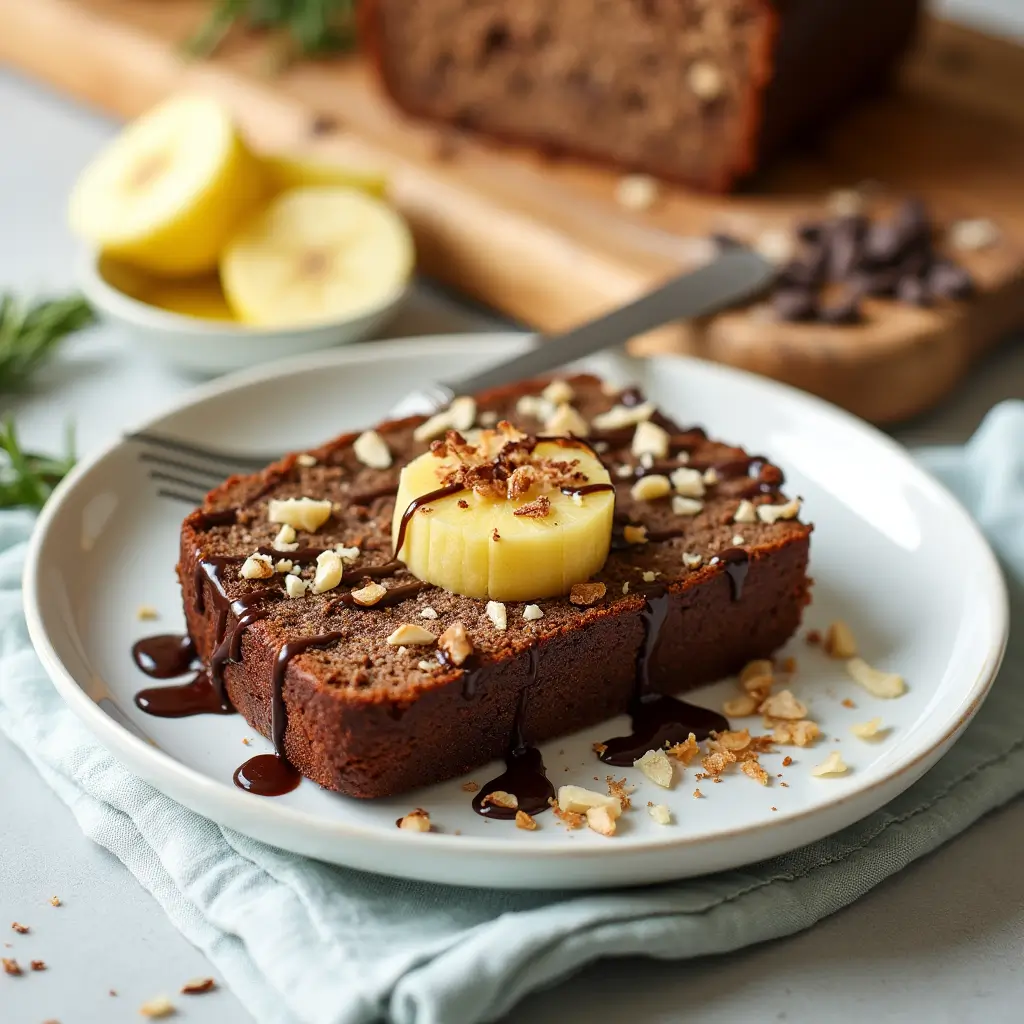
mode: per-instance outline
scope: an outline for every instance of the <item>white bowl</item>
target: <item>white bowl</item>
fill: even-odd
[[[77,278],[86,298],[103,320],[123,330],[133,346],[151,351],[163,361],[178,368],[205,375],[213,375],[245,368],[268,361],[361,341],[374,334],[396,313],[408,294],[409,282],[383,304],[353,318],[291,328],[275,327],[264,328],[229,322],[197,318],[161,309],[134,298],[111,283],[102,273],[100,253],[92,249],[84,253],[79,263]]]

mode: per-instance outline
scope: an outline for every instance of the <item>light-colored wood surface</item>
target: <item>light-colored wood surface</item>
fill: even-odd
[[[929,310],[872,301],[865,325],[845,328],[769,323],[739,311],[700,323],[667,328],[635,341],[637,351],[675,349],[745,367],[804,387],[876,421],[897,421],[931,406],[954,386],[973,359],[1024,319],[1024,49],[933,20],[893,95],[863,105],[809,152],[785,160],[743,195],[715,198],[667,188],[649,211],[632,214],[615,204],[615,173],[465,138],[412,122],[388,105],[358,57],[301,63],[281,73],[269,73],[266,41],[235,37],[214,62],[188,62],[177,46],[202,19],[208,0],[0,0],[0,59],[115,114],[130,118],[177,89],[201,89],[228,101],[256,146],[270,150],[295,150],[341,162],[382,168],[391,176],[393,197],[413,225],[423,271],[541,330],[557,330],[607,308],[703,257],[707,232],[724,229],[747,237],[820,211],[827,192],[870,179],[893,198],[908,192],[925,197],[942,223],[964,216],[990,216],[1004,233],[997,247],[963,258],[984,289],[978,300]],[[317,115],[330,115],[338,129],[318,136],[312,127]]]

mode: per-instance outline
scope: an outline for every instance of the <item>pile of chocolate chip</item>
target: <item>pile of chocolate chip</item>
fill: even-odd
[[[903,202],[890,220],[874,221],[862,213],[830,217],[804,223],[795,230],[800,252],[781,268],[771,296],[771,306],[777,319],[790,322],[817,322],[835,325],[857,324],[863,321],[862,299],[868,295],[888,298],[925,308],[938,300],[964,300],[974,293],[974,283],[969,273],[960,265],[934,249],[934,227],[923,203],[914,197]],[[826,286],[832,298],[825,299]]]

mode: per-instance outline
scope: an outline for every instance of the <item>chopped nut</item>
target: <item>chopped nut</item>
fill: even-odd
[[[678,495],[674,495],[671,502],[672,511],[675,515],[690,517],[698,515],[703,509],[704,506],[703,501]]]
[[[32,971],[43,971],[47,969],[46,963],[41,960],[35,959],[30,961],[30,967]]]
[[[881,723],[882,721],[880,717],[876,717],[864,723],[854,724],[851,728],[851,732],[859,738],[867,740],[879,738],[886,730],[882,728]]]
[[[787,755],[782,762],[783,767],[788,767],[792,765],[793,761],[792,757]]]
[[[312,586],[313,592],[318,594],[327,592],[335,588],[341,583],[344,567],[341,557],[336,551],[330,550],[320,553],[317,557],[317,564]],[[353,591],[353,599],[361,604],[366,602],[361,601],[356,595],[357,591]],[[379,596],[375,600],[380,600]]]
[[[515,794],[500,790],[495,790],[485,795],[481,801],[481,805],[491,805],[505,809],[516,809],[518,806],[518,800]]]
[[[343,564],[349,565],[355,562],[358,558],[360,554],[360,549],[358,546],[346,547],[343,545],[336,545],[333,550],[337,553],[342,560]]]
[[[555,406],[570,403],[574,397],[574,391],[571,385],[566,381],[562,379],[554,379],[546,386],[541,393],[541,398]]]
[[[700,566],[703,562],[703,558],[700,554],[684,552],[682,556],[682,560],[685,567],[693,569]]]
[[[614,468],[614,471],[616,475],[621,478],[627,478],[633,475],[634,470],[629,464],[621,464]]]
[[[517,517],[528,518],[545,518],[551,513],[551,501],[546,495],[540,495],[536,499],[521,506],[513,511],[513,515]],[[582,497],[573,491],[573,499],[580,498],[579,504],[582,504]]]
[[[648,813],[655,822],[660,825],[667,825],[671,823],[671,812],[667,805],[663,804],[650,804],[648,807]]]
[[[53,907],[59,907],[63,904],[60,898],[56,896],[52,896],[49,902]]]
[[[787,230],[775,228],[766,230],[757,237],[753,246],[756,251],[771,263],[781,265],[789,262],[795,254],[796,248],[794,236]]]
[[[507,611],[504,603],[493,601],[488,601],[485,610],[488,617],[496,630],[503,631],[507,629]]]
[[[432,633],[420,626],[406,623],[401,623],[386,639],[386,643],[392,646],[412,646],[433,645],[437,639]]]
[[[698,788],[693,791],[692,797],[696,799],[699,799],[703,797],[703,794],[699,788]]]
[[[611,795],[589,790],[575,785],[567,785],[559,788],[557,795],[557,804],[564,812],[585,813],[588,809],[599,808],[606,808],[615,818],[621,814],[622,808],[619,799]]]
[[[815,722],[807,720],[793,722],[781,721],[775,724],[772,738],[775,743],[783,745],[794,745],[800,747],[806,747],[815,742],[821,735],[820,729]]]
[[[583,814],[579,812],[569,811],[564,809],[559,806],[556,800],[552,799],[549,802],[555,815],[567,829],[578,829],[582,827],[585,820]]]
[[[375,582],[372,582],[361,588],[351,591],[351,597],[358,604],[365,607],[372,606],[376,604],[386,595],[387,591],[385,587]]]
[[[654,403],[646,402],[633,406],[617,405],[593,418],[593,426],[600,430],[615,430],[633,426],[642,421],[650,419],[656,410]]]
[[[644,582],[649,583],[654,582],[659,574],[658,572],[651,570],[647,570],[642,573],[642,578]]]
[[[624,595],[628,595],[630,586],[628,581],[625,581],[622,585],[621,592]]]
[[[553,413],[557,403],[550,402],[542,396],[534,395],[524,395],[517,400],[516,409],[517,416],[536,419],[543,424]],[[563,401],[571,401],[570,398]]]
[[[753,523],[757,521],[757,513],[754,505],[748,499],[741,500],[733,516],[733,521],[740,523]]]
[[[632,454],[638,458],[647,455],[657,458],[665,458],[669,450],[670,435],[661,427],[646,419],[637,424],[631,444]]]
[[[832,750],[824,762],[812,768],[811,775],[818,777],[845,774],[848,768],[843,759],[839,750]]]
[[[709,467],[703,474],[703,481],[706,486],[713,486],[719,483],[720,478],[717,470],[713,467]]]
[[[654,501],[669,495],[673,489],[668,477],[658,474],[653,474],[639,478],[631,489],[631,496],[638,501]]]
[[[136,612],[136,616],[139,621],[151,621],[157,619],[159,616],[158,610],[152,605],[143,604],[138,607]]]
[[[671,788],[673,780],[673,767],[664,750],[648,750],[643,756],[634,761],[634,767],[640,768],[646,777],[659,786],[666,788]]]
[[[699,98],[706,101],[712,101],[722,94],[724,86],[723,74],[717,66],[705,60],[698,60],[691,65],[687,72],[687,83],[694,94]]]
[[[595,806],[587,809],[585,813],[588,827],[592,830],[604,836],[611,836],[615,834],[616,828],[616,819],[607,807]]]
[[[528,621],[535,621],[541,619],[544,613],[538,604],[529,604],[524,607],[523,614],[524,619]]]
[[[571,603],[580,606],[588,606],[594,604],[606,595],[606,585],[600,581],[572,584],[569,597]]]
[[[951,224],[948,233],[948,241],[952,248],[963,251],[976,251],[990,247],[998,242],[1001,233],[994,222],[986,218],[971,218],[957,221]]]
[[[398,825],[399,829],[425,833],[431,831],[431,826],[429,814],[427,811],[421,808],[417,808],[400,819]]]
[[[422,618],[430,620],[435,620],[439,617],[437,611],[430,606],[426,606],[420,610],[419,615]]]
[[[714,744],[716,749],[724,749],[738,753],[745,750],[751,746],[752,738],[748,729],[734,731],[728,730],[718,733],[710,743]]]
[[[456,621],[438,637],[438,647],[452,664],[460,667],[473,652],[473,648],[468,638],[464,624],[460,621]]]
[[[622,810],[628,810],[631,806],[631,797],[632,787],[628,787],[626,778],[616,780],[611,776],[606,776],[606,782],[609,794],[618,800]]]
[[[797,670],[798,666],[796,657],[788,656],[781,660],[780,667],[784,673],[794,674]]]
[[[300,467],[309,468],[317,465],[317,458],[308,453],[299,453],[296,457],[296,462]]]
[[[188,981],[182,986],[180,990],[182,994],[189,995],[203,994],[213,990],[216,986],[216,981],[212,978],[196,978]]]
[[[688,468],[684,466],[673,471],[670,476],[671,482],[677,494],[688,498],[703,498],[706,492],[703,476],[700,470]]]
[[[897,698],[905,692],[906,686],[903,677],[894,673],[886,673],[872,667],[860,657],[853,657],[846,661],[846,668],[849,675],[875,697],[887,699]]]
[[[753,679],[761,679],[767,676],[769,680],[767,684],[770,687],[774,670],[774,666],[771,660],[767,659],[757,659],[747,663],[741,671],[739,675],[739,680],[742,685]]]
[[[297,550],[299,546],[296,540],[297,535],[293,526],[286,523],[281,526],[279,531],[272,542],[272,547],[279,551],[286,552]]]
[[[728,717],[746,717],[754,715],[758,709],[759,701],[757,697],[751,694],[746,694],[731,700],[728,700],[723,703],[723,713]]]
[[[849,217],[858,215],[864,212],[866,204],[864,195],[860,191],[853,189],[843,189],[834,191],[828,196],[826,204],[831,214],[837,217]]]
[[[764,786],[768,786],[769,778],[767,771],[762,767],[758,761],[752,759],[743,761],[740,767],[743,772],[750,777]]]
[[[22,973],[22,969],[15,959],[11,958],[0,958],[0,964],[2,964],[3,969],[6,974],[14,976],[20,976]]]
[[[644,526],[627,525],[623,527],[623,538],[627,544],[636,545],[647,543],[647,528]]]
[[[22,934],[26,934],[30,931],[29,927],[24,925],[17,922],[12,922],[11,927],[16,933]]]
[[[841,702],[841,705],[849,709],[856,709],[856,704],[852,699],[848,698],[844,698]]]
[[[824,640],[823,648],[829,656],[837,659],[846,660],[857,655],[857,647],[854,635],[849,626],[843,620],[836,620],[829,625]]]
[[[756,516],[762,523],[773,524],[780,520],[788,520],[796,518],[799,514],[802,502],[800,498],[795,498],[781,505],[760,505],[756,507]]]
[[[431,416],[414,429],[413,436],[414,440],[421,443],[428,442],[444,436],[447,430],[452,426],[448,410],[444,410]]]
[[[166,996],[160,995],[142,1004],[139,1009],[140,1014],[148,1018],[163,1018],[175,1014],[175,1007]]]
[[[293,599],[302,598],[307,593],[308,583],[297,576],[289,574],[285,579],[285,590],[288,598]]]
[[[417,663],[417,667],[422,671],[430,672],[437,668],[438,666],[436,662],[432,662],[425,660],[421,660]]]
[[[294,562],[289,559],[281,559],[274,563],[274,571],[278,574],[286,574],[291,573],[294,568]]]
[[[808,631],[805,638],[808,645],[815,646],[821,643],[822,639],[820,632],[817,630],[813,629]]]
[[[515,824],[518,829],[527,830],[536,830],[538,826],[536,820],[529,814],[522,810],[517,810],[515,818]]]
[[[564,403],[557,406],[551,416],[544,421],[544,430],[546,434],[556,436],[574,435],[580,437],[586,437],[589,432],[589,427],[585,419],[570,405]]]
[[[731,539],[732,545],[737,546],[741,546],[746,543],[743,536],[739,534],[735,534]]]
[[[768,697],[760,706],[758,710],[764,715],[771,718],[792,721],[806,718],[808,708],[793,695],[790,690],[784,689]]]
[[[473,793],[479,790],[479,785],[474,781],[467,781],[461,785],[462,790],[468,793]]]
[[[625,209],[640,212],[650,209],[658,199],[658,184],[656,180],[646,175],[632,174],[620,178],[616,186],[615,193],[616,202]]]
[[[690,733],[684,742],[675,744],[666,749],[666,754],[675,758],[685,765],[688,765],[693,758],[699,753],[699,747],[694,733]]]
[[[298,530],[314,532],[322,526],[330,516],[333,507],[329,500],[318,500],[307,497],[280,499],[271,499],[268,504],[268,520],[272,523],[287,524]]]
[[[274,569],[273,564],[269,556],[255,553],[245,560],[239,571],[239,577],[247,579],[262,579],[274,576]]]
[[[447,410],[450,424],[454,430],[462,432],[472,428],[476,418],[476,400],[470,396],[459,396],[454,399]]]
[[[355,456],[362,464],[375,469],[388,469],[392,463],[392,457],[391,452],[383,438],[374,430],[368,430],[359,435],[352,446]]]

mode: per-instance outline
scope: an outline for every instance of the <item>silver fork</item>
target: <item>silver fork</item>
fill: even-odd
[[[539,376],[675,320],[690,319],[718,312],[764,291],[775,276],[775,267],[755,252],[740,246],[729,246],[707,265],[672,279],[630,303],[559,335],[539,339],[533,347],[509,360],[453,382],[435,382],[407,394],[390,409],[387,418],[432,414],[448,405],[457,394],[469,394]],[[258,455],[233,453],[144,431],[126,435],[141,446],[140,460],[150,465],[149,475],[158,485],[158,495],[171,499],[200,505],[207,491],[232,473],[252,473],[281,457],[283,453]]]

